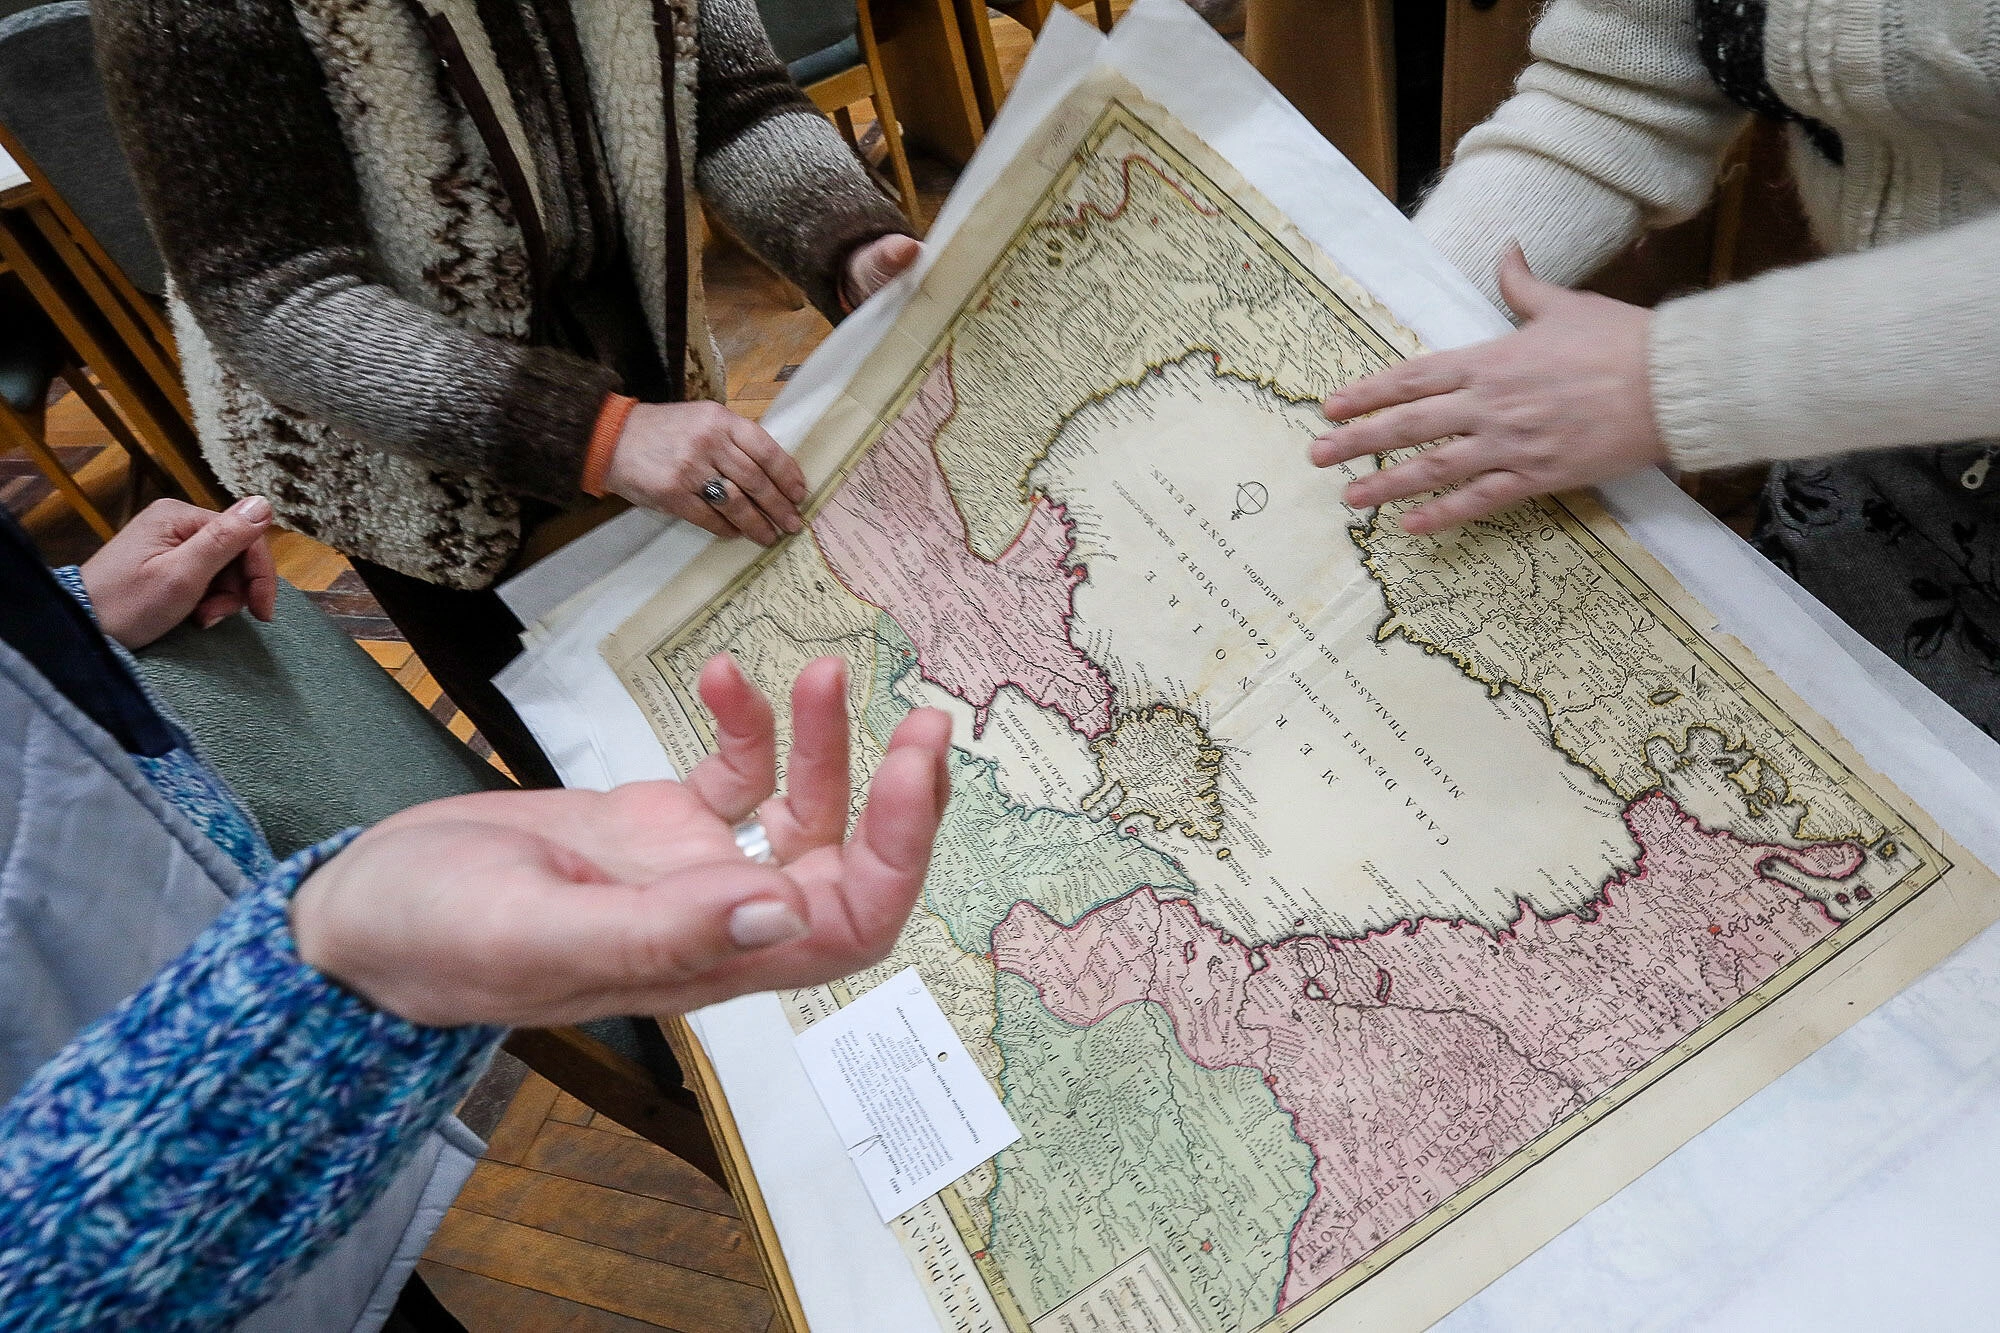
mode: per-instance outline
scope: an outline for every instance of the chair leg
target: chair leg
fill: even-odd
[[[861,150],[850,107],[841,106],[834,109],[833,116],[835,123],[851,150],[859,154]]]
[[[1019,0],[1001,12],[1028,29],[1030,33],[1038,37],[1057,0]]]
[[[726,1174],[697,1101],[687,1089],[666,1092],[642,1066],[575,1028],[516,1029],[505,1039],[505,1048],[537,1073],[588,1106],[684,1160],[728,1190]]]
[[[171,489],[172,481],[147,454],[128,422],[105,397],[95,383],[81,367],[73,363],[63,367],[59,373],[60,377],[130,458],[136,470],[143,471]]]
[[[887,103],[886,90],[880,90],[874,99],[892,173],[900,198],[902,210],[912,223],[920,225],[918,210],[918,196],[900,129]]]
[[[1746,126],[1727,150],[1714,193],[1714,220],[1708,281],[1710,286],[1724,285],[1734,278],[1742,232],[1750,170],[1749,157],[1753,127]]]
[[[102,540],[109,541],[115,534],[114,527],[45,442],[41,430],[6,402],[0,402],[0,443],[19,446],[34,460],[38,468]]]
[[[871,99],[875,107],[896,188],[901,196],[902,209],[913,225],[920,225],[918,198],[892,98],[885,75],[868,0],[857,0],[857,30],[872,83]]]
[[[173,480],[146,451],[127,421],[105,397],[84,369],[73,361],[58,372],[60,377],[125,453],[128,460],[128,479],[122,499],[120,527],[144,507],[146,489],[149,485],[157,497],[173,497],[180,491]]]
[[[1108,33],[1112,30],[1115,21],[1110,0],[1095,0],[1095,12],[1097,24],[1103,32]]]

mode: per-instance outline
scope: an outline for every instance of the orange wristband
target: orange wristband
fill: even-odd
[[[604,493],[604,479],[615,452],[627,418],[637,403],[636,399],[611,392],[606,398],[594,427],[585,457],[580,488],[591,497],[602,497]]]

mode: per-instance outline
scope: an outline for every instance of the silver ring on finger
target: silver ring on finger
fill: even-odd
[[[719,462],[741,496],[753,505],[781,532],[790,530],[778,517],[781,512],[788,510],[796,512],[796,507],[753,458],[740,450]]]
[[[751,860],[763,864],[776,864],[776,858],[768,834],[760,820],[754,816],[735,827],[734,832],[736,842],[743,854]]]
[[[697,491],[698,496],[710,506],[719,508],[728,502],[730,495],[729,484],[724,478],[717,476],[709,479]]]

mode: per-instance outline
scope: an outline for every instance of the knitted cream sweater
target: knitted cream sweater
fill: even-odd
[[[1794,125],[1791,159],[1817,239],[1834,257],[1661,305],[1651,332],[1651,382],[1658,422],[1675,464],[1690,469],[2000,435],[2000,20],[1993,5],[1960,0],[1614,0],[1552,0],[1533,35],[1534,60],[1513,97],[1462,141],[1455,161],[1418,214],[1418,226],[1494,299],[1497,254],[1517,237],[1539,275],[1568,285],[1584,278],[1644,230],[1692,216],[1707,198],[1719,157],[1747,113],[1723,95],[1702,56],[1702,42],[1734,41],[1741,60],[1745,35],[1777,99],[1839,136],[1830,154]]]

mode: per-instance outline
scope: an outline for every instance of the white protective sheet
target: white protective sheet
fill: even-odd
[[[2000,959],[1997,926],[1622,1191],[1443,1322],[1454,1330],[1662,1327],[1986,1327],[2000,1299]],[[1433,348],[1462,345],[1505,331],[1507,323],[1287,104],[1177,0],[1141,0],[1108,41],[1058,8],[1003,111],[930,234],[941,243],[1041,119],[1095,63],[1110,64],[1185,122]],[[1801,592],[1656,472],[1606,489],[1610,510],[1713,614],[1969,849],[2000,868],[2000,749]],[[934,1320],[906,1258],[875,1214],[798,1064],[775,997],[751,996],[694,1015],[748,1147],[814,1331],[929,1329]],[[598,644],[709,540],[689,525],[631,513],[502,589],[530,628],[529,649],[499,681],[569,784],[596,788],[672,772],[643,717],[598,654]],[[794,445],[886,330],[922,275],[921,265],[836,329],[763,418],[779,441]]]

